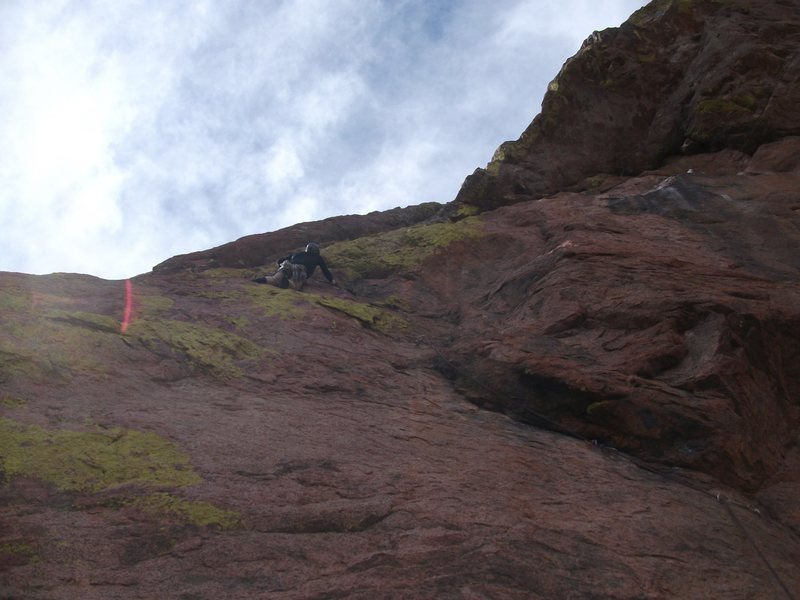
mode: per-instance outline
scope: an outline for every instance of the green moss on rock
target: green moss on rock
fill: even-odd
[[[387,311],[373,305],[340,298],[307,292],[297,292],[289,289],[285,290],[271,286],[259,285],[250,288],[248,293],[256,305],[260,307],[266,316],[288,319],[296,319],[304,316],[315,305],[334,310],[357,320],[364,326],[385,333],[402,328],[407,327],[407,321]]]
[[[41,560],[37,551],[30,544],[25,541],[19,540],[9,541],[0,542],[0,565],[6,566],[9,565],[15,565],[19,566],[31,563],[37,563]]]
[[[229,300],[235,300],[239,299],[244,295],[240,289],[225,289],[223,290],[203,290],[192,293],[193,295],[214,300],[224,301]]]
[[[120,321],[115,318],[105,315],[80,311],[54,310],[49,310],[45,315],[48,319],[99,331],[104,331],[110,333],[118,333],[120,329]]]
[[[494,176],[498,175],[501,163],[513,164],[517,164],[523,160],[531,151],[540,134],[538,129],[534,127],[529,127],[523,133],[519,139],[502,143],[497,149],[494,154],[486,169],[489,174]],[[548,84],[549,96],[552,105],[552,98],[559,93],[559,83],[557,79]]]
[[[30,292],[19,287],[13,286],[8,286],[0,289],[0,311],[4,312],[11,311],[21,311],[26,310],[30,307],[31,297]]]
[[[251,269],[234,268],[224,267],[217,267],[203,270],[198,273],[199,277],[204,279],[217,280],[241,279],[244,276],[248,276],[255,272]]]
[[[742,94],[734,97],[731,100],[733,103],[745,109],[751,113],[755,111],[758,105],[758,100],[754,94]]]
[[[395,295],[391,295],[375,303],[377,306],[388,307],[386,308],[396,309],[407,312],[411,310],[411,307],[409,303],[403,299]]]
[[[0,468],[10,477],[24,475],[39,478],[52,484],[61,491],[99,491],[130,483],[145,486],[186,486],[198,483],[202,480],[193,470],[187,457],[173,444],[153,433],[116,428],[100,431],[47,430],[36,426],[27,426],[8,419],[0,418]]]
[[[340,278],[347,282],[365,278],[382,278],[398,272],[407,272],[417,267],[434,254],[455,241],[482,235],[478,217],[470,217],[454,223],[448,222],[411,226],[379,234],[333,244],[326,249],[326,261],[340,273]]]
[[[109,368],[98,358],[111,351],[116,338],[119,327],[119,322],[109,317],[74,311],[50,310],[39,316],[6,321],[0,325],[0,380],[16,376],[23,376],[35,379],[43,377],[69,378],[75,373],[106,374]]]
[[[27,403],[24,399],[14,396],[7,394],[0,394],[0,406],[11,408],[25,405]]]
[[[226,321],[235,327],[240,330],[244,330],[250,323],[250,320],[246,315],[232,316],[229,315],[224,317]]]
[[[161,319],[137,320],[128,331],[128,335],[136,337],[149,349],[159,351],[165,346],[187,358],[194,366],[207,370],[218,377],[227,378],[240,377],[243,371],[235,364],[239,361],[255,360],[262,356],[263,350],[257,345],[245,338],[221,329],[183,321]]]
[[[264,315],[269,317],[294,318],[302,317],[306,311],[307,303],[305,299],[306,295],[287,289],[282,289],[269,285],[256,284],[246,288],[246,293],[254,304],[263,311]]]
[[[134,303],[142,317],[157,315],[168,312],[174,305],[174,300],[168,297],[160,295],[148,294],[138,295],[134,286]]]
[[[203,501],[192,501],[183,499],[168,493],[156,493],[134,499],[129,504],[143,512],[158,516],[171,515],[184,523],[202,527],[214,527],[224,529],[231,529],[241,526],[241,516],[237,512],[221,508],[211,503]]]
[[[468,204],[461,204],[458,208],[457,215],[462,218],[470,217],[478,215],[481,211],[480,207],[474,205]]]
[[[313,301],[320,305],[334,310],[356,319],[364,326],[387,334],[393,330],[405,328],[409,325],[405,320],[389,312],[380,309],[371,305],[334,297],[314,295]]]
[[[753,110],[755,106],[755,97],[741,96],[736,98],[712,98],[699,102],[696,107],[693,124],[687,133],[688,137],[699,142],[706,143],[712,142],[716,137],[723,133],[734,123],[750,120],[753,116]]]
[[[751,113],[755,101],[754,97],[752,103],[748,102],[744,97],[737,97],[736,99],[716,98],[705,100],[698,103],[696,110],[699,115],[734,115],[738,113]]]

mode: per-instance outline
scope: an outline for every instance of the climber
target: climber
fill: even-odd
[[[312,276],[318,265],[327,279],[332,285],[337,285],[324,260],[320,254],[320,249],[318,244],[311,242],[306,245],[305,251],[288,255],[277,260],[278,270],[275,274],[256,278],[252,280],[257,283],[271,284],[284,289],[290,287],[298,292],[302,290],[308,278]]]

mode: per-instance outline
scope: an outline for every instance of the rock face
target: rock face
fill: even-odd
[[[729,148],[752,154],[761,144],[800,132],[800,11],[795,0],[752,3],[746,0],[656,0],[634,14],[622,27],[593,33],[552,82],[542,104],[542,111],[517,141],[503,143],[486,169],[479,169],[466,180],[457,200],[485,208],[552,194],[567,187],[590,189],[610,175],[630,175],[659,166],[666,157],[683,151],[695,153]]]
[[[459,367],[454,379],[472,398],[534,423],[543,415],[563,428],[651,459],[704,471],[734,486],[756,490],[780,468],[786,451],[797,440],[800,390],[800,314],[795,308],[800,300],[796,176],[772,175],[716,177],[684,174],[646,176],[593,198],[569,193],[496,211],[509,223],[524,224],[503,231],[507,247],[521,249],[524,262],[512,249],[510,258],[501,257],[489,271],[503,275],[489,282],[461,311],[462,326],[451,350]],[[473,385],[475,372],[492,385]]]
[[[76,275],[0,275],[0,598],[249,598],[797,598],[800,594],[800,366],[800,140],[790,77],[797,52],[796,3],[774,2],[749,8],[735,2],[654,2],[619,29],[600,33],[564,66],[536,120],[509,154],[467,181],[457,201],[305,224],[172,259],[127,283]],[[334,288],[317,274],[302,293],[250,283],[262,266],[310,239],[316,239],[342,287]],[[724,111],[698,128],[703,85],[723,96],[770,85],[772,98],[749,117]],[[780,56],[781,68],[737,70],[736,47],[748,57]],[[617,119],[661,98],[643,125]],[[609,117],[608,145],[601,153],[591,126]],[[547,122],[567,137],[547,137]],[[610,82],[604,86],[591,77],[602,71]],[[561,93],[565,113],[552,113]]]

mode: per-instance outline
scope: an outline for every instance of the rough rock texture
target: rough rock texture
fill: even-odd
[[[517,141],[503,143],[486,169],[479,169],[467,179],[458,197],[459,202],[485,208],[555,193],[569,186],[589,190],[610,175],[629,175],[659,166],[666,157],[683,151],[693,153],[729,148],[751,153],[763,143],[800,133],[800,4],[795,0],[752,2],[748,0],[656,0],[637,12],[621,27],[593,33],[574,57],[567,61],[544,97],[541,112]]]
[[[459,335],[450,350],[459,356],[457,382],[477,399],[526,419],[526,412],[542,413],[571,431],[602,440],[640,455],[705,471],[731,484],[756,490],[780,466],[786,449],[798,439],[800,386],[800,258],[798,176],[778,174],[727,176],[647,175],[595,197],[569,193],[496,211],[504,247],[512,249],[510,258],[500,257],[485,271],[494,275],[477,285],[471,302],[461,306]],[[471,382],[476,371],[492,382],[488,390]]]
[[[794,105],[780,103],[792,93],[790,82],[756,69],[726,80],[738,90],[763,81],[776,91],[760,118],[716,122],[712,138],[668,147],[642,142],[633,175],[582,163],[580,128],[573,129],[574,156],[553,151],[549,163],[496,161],[481,190],[469,178],[458,202],[308,223],[173,259],[127,283],[77,275],[32,276],[0,272],[0,598],[60,599],[209,598],[455,598],[663,598],[790,599],[800,597],[800,241],[800,139]],[[663,77],[681,86],[699,57],[748,30],[756,40],[767,30],[786,65],[798,46],[791,27],[798,5],[786,2],[759,3],[744,20],[741,2],[655,2],[619,30],[598,34],[605,45],[587,45],[561,72],[558,89],[579,89],[594,67],[623,49],[656,52],[627,74],[642,96]],[[283,252],[311,239],[318,240],[342,288],[331,287],[317,274],[302,293],[253,284],[250,279]],[[648,122],[693,124],[690,104],[669,105]],[[725,54],[702,81],[723,81],[735,59]],[[545,197],[506,191],[541,177]],[[594,110],[566,112],[562,126],[599,119]],[[674,32],[654,45],[648,30]],[[609,103],[625,86],[607,85]],[[666,155],[700,147],[714,152]]]

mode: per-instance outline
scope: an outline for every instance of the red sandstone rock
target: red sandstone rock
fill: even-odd
[[[800,427],[800,234],[796,96],[797,10],[793,3],[696,2],[655,2],[619,30],[599,33],[563,70],[532,127],[483,175],[469,179],[459,201],[485,209],[473,231],[415,262],[396,262],[355,274],[330,261],[348,289],[333,288],[316,276],[302,294],[251,284],[257,267],[312,238],[326,244],[381,232],[393,239],[393,252],[414,254],[420,235],[395,235],[403,225],[447,226],[459,206],[429,206],[304,224],[164,261],[154,272],[133,279],[133,324],[122,334],[126,285],[86,276],[0,274],[0,597],[41,599],[226,598],[796,598],[800,593],[800,455],[797,444]],[[752,113],[701,110],[707,99],[730,101],[749,92],[757,98]],[[716,153],[677,155],[687,137],[686,150],[721,147]],[[754,93],[770,87],[769,101]]]
[[[607,442],[641,456],[703,470],[735,485],[756,489],[781,466],[785,452],[796,442],[800,415],[800,375],[795,366],[800,358],[799,300],[800,245],[795,176],[768,174],[720,177],[684,175],[645,182],[649,190],[622,196],[612,190],[599,196],[563,194],[498,210],[488,221],[506,224],[501,236],[513,239],[514,253],[482,267],[496,277],[460,307],[462,323],[452,349],[458,385],[477,400],[538,424],[541,414],[568,431]]]
[[[268,351],[260,357],[219,354],[220,366],[166,334],[158,345],[133,328],[123,337],[109,325],[122,316],[124,285],[85,277],[1,275],[0,286],[15,318],[1,328],[5,396],[1,417],[53,430],[89,431],[118,427],[157,434],[186,452],[200,481],[188,487],[129,483],[101,491],[62,491],[36,478],[9,475],[2,484],[1,593],[30,598],[226,597],[231,598],[420,598],[685,597],[777,598],[800,589],[796,458],[783,460],[797,436],[797,331],[796,174],[646,176],[598,196],[564,194],[483,214],[483,238],[455,243],[410,273],[362,283],[360,298],[313,280],[306,293],[282,292],[304,315],[267,315],[271,295],[232,270],[148,275],[135,279],[135,319],[162,325],[181,320],[248,339]],[[234,512],[239,520],[228,528],[187,522],[177,513],[143,513],[134,503],[156,492]],[[394,294],[409,325],[383,333],[314,299],[374,302]],[[39,356],[12,347],[18,331],[44,321],[62,333]],[[474,403],[504,411],[534,427],[474,407]],[[558,432],[600,440],[599,446]],[[73,345],[80,355],[60,356]]]
[[[566,62],[545,96],[541,112],[517,141],[502,144],[489,165],[467,178],[457,200],[461,203],[490,208],[529,198],[546,196],[600,174],[629,175],[659,166],[665,157],[684,151],[692,153],[731,148],[751,153],[765,142],[800,133],[800,44],[800,12],[795,1],[753,3],[746,0],[695,0],[691,2],[653,1],[620,27],[592,33],[576,56]]]

